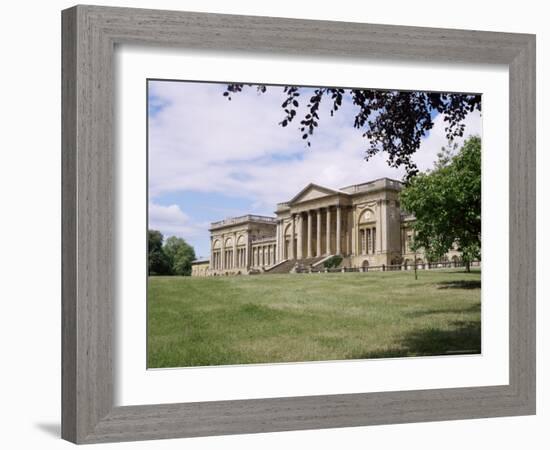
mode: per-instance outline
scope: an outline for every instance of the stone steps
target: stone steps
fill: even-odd
[[[292,270],[294,266],[296,261],[294,260],[288,260],[272,268],[268,269],[263,273],[267,274],[277,274],[288,273]]]
[[[264,273],[269,274],[276,274],[289,273],[293,271],[296,266],[302,270],[306,270],[312,265],[320,261],[327,256],[322,256],[320,257],[310,258],[306,258],[299,260],[288,260],[272,268],[265,271]]]

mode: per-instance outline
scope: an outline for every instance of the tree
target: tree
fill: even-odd
[[[454,138],[463,136],[465,127],[463,120],[467,115],[475,110],[481,111],[481,96],[473,94],[443,93],[434,92],[373,90],[373,89],[320,88],[313,89],[313,94],[307,102],[306,110],[300,121],[299,131],[309,147],[311,144],[311,138],[320,121],[319,109],[323,99],[327,98],[330,103],[330,112],[331,116],[341,108],[344,97],[348,97],[357,109],[353,124],[355,128],[364,130],[363,137],[368,138],[369,143],[365,153],[366,160],[380,152],[387,152],[387,163],[392,167],[405,166],[408,178],[417,174],[418,170],[412,158],[420,146],[421,140],[433,126],[433,119],[437,113],[442,114],[447,125],[446,130],[447,137],[451,142]],[[286,127],[298,118],[302,92],[306,89],[295,86],[285,86],[283,90],[285,97],[281,106],[284,111],[284,115],[279,125]],[[251,84],[229,84],[223,95],[231,100],[233,94],[240,92]],[[267,85],[256,85],[257,92],[264,94],[267,90]]]
[[[149,275],[169,275],[172,271],[170,262],[163,249],[163,236],[158,230],[148,230],[148,271]]]
[[[481,243],[481,138],[471,136],[457,153],[446,162],[440,158],[433,171],[420,174],[410,180],[401,193],[400,198],[402,208],[416,217],[414,225],[415,237],[412,249],[424,248],[428,260],[438,260],[455,244],[462,253],[463,260],[466,264],[466,270],[470,272],[470,261],[480,257]]]
[[[194,248],[183,239],[172,236],[167,239],[164,245],[164,251],[170,263],[173,275],[191,275],[192,266],[191,263],[196,258]]]

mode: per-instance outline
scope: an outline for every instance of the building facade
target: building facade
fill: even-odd
[[[207,259],[203,259],[199,260],[196,260],[191,263],[192,272],[191,270],[191,276],[205,276],[209,275],[210,263],[211,262]]]
[[[334,255],[343,256],[342,266],[349,267],[389,266],[402,265],[406,268],[414,263],[425,264],[423,253],[413,253],[411,247],[413,236],[412,224],[415,218],[403,213],[400,208],[399,195],[403,184],[396,180],[383,178],[356,185],[349,186],[336,190],[313,184],[308,185],[288,201],[277,205],[274,217],[248,215],[226,219],[210,224],[211,246],[210,263],[206,275],[261,273],[274,271],[288,272],[300,265],[313,266]],[[452,251],[444,257],[456,262],[460,257],[458,252]]]

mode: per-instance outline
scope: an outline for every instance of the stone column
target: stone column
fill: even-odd
[[[373,245],[374,248],[382,251],[386,251],[386,247],[383,242],[384,235],[383,235],[382,231],[386,225],[385,214],[386,216],[386,200],[379,200],[378,203],[379,207],[378,208],[378,215],[376,223],[376,229],[378,230],[375,234],[376,240]]]
[[[358,227],[357,220],[357,216],[356,207],[353,207],[352,214],[351,238],[351,254],[354,256],[363,253],[359,249],[358,241],[359,241],[361,233]]]
[[[286,242],[286,226],[283,220],[281,233],[282,243],[281,253],[282,259],[287,259],[289,258],[287,245]]]
[[[310,258],[312,257],[312,222],[311,211],[308,211],[307,214],[307,257]]]
[[[331,225],[330,220],[331,222],[331,216],[330,207],[327,207],[326,218],[326,255],[330,255],[332,251],[331,248]]]
[[[288,258],[286,254],[286,244],[285,227],[284,220],[281,220],[280,242],[281,245],[280,254],[281,261]]]
[[[301,212],[298,216],[298,223],[297,244],[297,248],[296,252],[297,256],[297,259],[302,259],[303,257],[302,253],[303,241],[303,225],[302,214]]]
[[[341,253],[341,207],[339,204],[337,207],[336,213],[337,211],[336,220],[336,254],[340,255]]]
[[[289,259],[295,259],[294,245],[295,229],[295,217],[293,214],[291,217],[291,229],[290,238]]]
[[[321,245],[322,237],[321,216],[321,209],[320,207],[317,211],[317,228],[316,253],[316,257],[322,256],[321,255],[321,250],[322,246]]]
[[[222,244],[221,251],[221,265],[220,269],[222,270],[225,269],[225,237],[223,234],[221,237]]]
[[[237,234],[235,233],[233,237],[234,241],[233,242],[233,268],[236,268],[237,266]]]
[[[247,233],[247,238],[245,244],[245,263],[244,265],[247,271],[250,265],[249,260],[249,248],[250,246],[249,237]]]
[[[279,221],[277,221],[276,234],[275,254],[275,262],[276,264],[279,260],[279,256],[278,254],[280,247],[280,228]]]
[[[210,250],[210,262],[209,266],[211,270],[212,269],[214,268],[214,254],[213,243],[213,239],[211,235],[210,240],[210,245],[211,243]]]

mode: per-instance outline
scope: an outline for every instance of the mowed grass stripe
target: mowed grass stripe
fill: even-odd
[[[188,277],[150,277],[148,288],[148,367],[175,367],[349,359],[470,353],[479,353],[481,349],[480,314],[481,272],[466,273],[460,270],[421,271],[416,282],[412,272],[347,273],[194,278]]]

